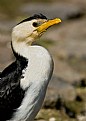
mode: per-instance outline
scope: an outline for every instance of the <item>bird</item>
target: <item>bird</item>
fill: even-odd
[[[14,61],[1,72],[0,73],[0,121],[33,121],[39,111],[40,110],[44,100],[46,93],[47,88],[53,72],[53,66],[54,68],[53,60],[50,53],[49,54],[48,50],[43,47],[38,45],[34,45],[33,43],[40,37],[45,33],[48,28],[52,26],[61,22],[61,19],[57,18],[52,19],[48,19],[45,15],[41,14],[34,14],[34,15],[23,20],[15,26],[14,27],[12,30],[12,36],[11,45],[13,53],[15,57],[15,61]]]

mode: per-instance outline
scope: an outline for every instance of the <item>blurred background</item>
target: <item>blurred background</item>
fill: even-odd
[[[12,52],[10,44],[11,40],[11,33],[12,29],[17,23],[26,18],[32,15],[37,13],[41,13],[48,17],[49,18],[53,18],[58,17],[62,19],[62,23],[51,28],[39,39],[42,41],[37,41],[37,43],[43,46],[48,49],[52,56],[54,61],[54,70],[52,78],[48,87],[48,88],[45,100],[42,108],[36,118],[37,121],[86,121],[86,0],[31,0],[33,1],[25,0],[14,0],[16,1],[8,0],[0,0],[0,71],[1,71],[7,66],[15,59]]]

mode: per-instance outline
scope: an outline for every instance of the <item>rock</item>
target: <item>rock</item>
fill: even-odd
[[[54,76],[53,76],[48,87],[48,88],[46,96],[44,103],[44,105],[43,106],[47,108],[51,107],[51,108],[55,107],[56,104],[59,97],[60,96],[63,100],[72,101],[74,100],[76,96],[76,92],[74,87],[68,83],[61,79]]]
[[[48,120],[51,121],[55,121],[57,120],[53,117],[52,117]]]
[[[77,82],[77,81],[72,84],[77,87],[81,87],[85,88],[86,86],[86,79],[84,78],[81,79],[81,80]]]
[[[86,121],[86,116],[78,115],[77,117],[78,121]]]
[[[43,119],[37,119],[39,120],[35,119],[38,121],[47,121]]]
[[[54,55],[53,60],[54,58],[54,73],[55,75],[63,80],[64,80],[68,83],[72,84],[77,82],[78,84],[79,82],[83,77],[84,76],[79,73],[69,65],[69,64],[65,59],[64,57],[64,59],[60,59],[58,56],[58,54],[62,51],[60,49],[58,50],[56,51],[56,49],[53,53],[52,51],[52,55]],[[56,52],[57,53],[57,56],[53,54]]]

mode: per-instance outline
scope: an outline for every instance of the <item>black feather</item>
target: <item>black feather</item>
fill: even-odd
[[[23,90],[20,86],[20,79],[23,78],[22,75],[22,70],[23,70],[27,67],[27,63],[28,63],[27,59],[21,56],[16,53],[15,52],[16,58],[17,58],[15,62],[14,62],[9,66],[5,69],[4,69],[2,73],[0,73],[0,121],[4,121],[9,120],[12,116],[14,111],[16,111],[16,110],[20,105],[23,98],[24,98],[25,90]]]
[[[22,23],[25,22],[30,21],[34,19],[47,19],[47,17],[42,14],[36,14],[32,16],[23,20],[19,23],[17,25]]]

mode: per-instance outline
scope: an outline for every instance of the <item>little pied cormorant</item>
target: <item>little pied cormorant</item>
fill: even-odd
[[[40,14],[35,14],[35,15],[26,19],[22,21],[13,28],[12,35],[12,41],[11,43],[13,52],[16,59],[15,62],[14,62],[6,68],[0,73],[0,121],[31,121],[34,119],[41,107],[44,99],[47,87],[53,71],[53,62],[51,57],[48,51],[43,47],[31,44],[39,37],[51,26],[60,22],[62,21],[58,18],[50,20],[47,19],[44,15]]]

